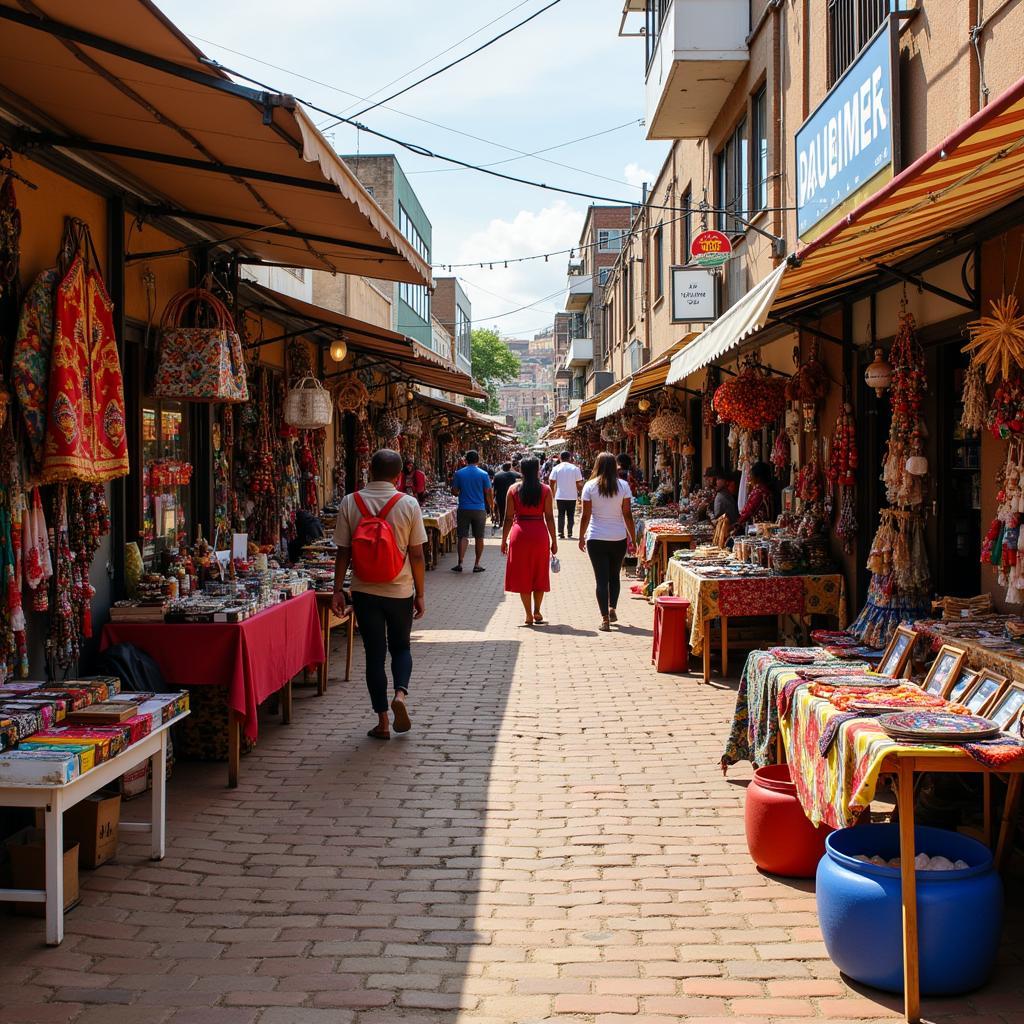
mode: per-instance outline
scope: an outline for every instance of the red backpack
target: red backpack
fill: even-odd
[[[405,554],[400,550],[392,528],[386,521],[387,516],[398,501],[404,496],[400,493],[396,494],[385,504],[377,515],[372,515],[359,493],[355,492],[352,496],[362,516],[351,537],[351,561],[354,573],[362,581],[370,583],[385,583],[393,581],[401,572],[405,562]]]

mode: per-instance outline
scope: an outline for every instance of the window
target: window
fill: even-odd
[[[430,323],[430,298],[428,290],[425,286],[399,283],[399,298],[406,303],[419,318],[426,323]],[[399,228],[402,234],[425,261],[430,262],[430,250],[405,208],[399,204]]]
[[[752,99],[753,191],[753,209],[758,211],[765,210],[768,205],[768,141],[767,96],[764,86]]]
[[[726,234],[738,234],[747,230],[744,221],[749,213],[748,198],[748,154],[747,123],[745,117],[740,122],[722,150],[716,155],[716,170],[717,204],[716,226]],[[735,212],[743,221],[729,214]]]
[[[631,257],[627,262],[625,267],[626,281],[626,302],[625,307],[627,331],[634,318],[634,284],[633,261]]]
[[[600,229],[598,232],[598,252],[619,252],[622,247],[622,240],[625,233],[624,229]]]
[[[643,364],[643,347],[639,340],[634,340],[629,346],[628,354],[630,370],[631,374],[637,372]]]
[[[653,257],[654,291],[656,300],[662,298],[664,293],[664,246],[662,226],[659,224],[653,235]]]
[[[863,47],[867,44],[889,14],[908,8],[907,0],[828,0],[829,78],[830,88],[853,62]]]
[[[613,268],[609,267],[604,267],[598,269],[598,283],[603,289],[607,284]]]
[[[461,305],[456,304],[456,344],[457,352],[467,363],[472,364],[472,356],[471,319],[468,313]]]
[[[149,567],[166,552],[176,552],[181,542],[189,539],[189,484],[181,482],[191,475],[185,408],[181,402],[155,399],[144,399],[142,403],[142,551],[144,563]]]

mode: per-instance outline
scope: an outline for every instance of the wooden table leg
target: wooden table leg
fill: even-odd
[[[281,718],[283,726],[291,724],[292,714],[292,698],[293,694],[292,687],[292,680],[288,680],[282,689],[281,694]]]
[[[324,607],[321,613],[321,621],[322,639],[324,650],[324,660],[317,668],[317,696],[323,696],[327,691],[330,639],[330,623],[331,609]]]
[[[354,613],[350,609],[347,624],[347,637],[346,666],[344,679],[346,682],[350,680],[354,645],[355,619]]]
[[[161,734],[160,750],[151,757],[149,762],[152,773],[151,814],[151,859],[155,861],[163,860],[165,853],[166,797],[167,746],[167,730]]]
[[[1012,836],[1016,821],[1021,796],[1022,776],[1019,772],[1010,775],[1004,805],[999,837],[994,858],[996,868],[999,872],[1004,869],[1012,847]]]
[[[711,619],[704,619],[703,656],[703,682],[710,683],[711,671]]]
[[[45,837],[45,876],[46,898],[45,908],[46,922],[46,944],[56,946],[62,942],[64,933],[63,818],[63,805],[60,790],[52,790],[44,815]]]
[[[903,759],[898,759],[898,792],[903,938],[904,992],[905,1018],[908,1024],[920,1024],[920,1009],[918,927],[916,888],[914,817],[914,767]]]
[[[721,669],[723,677],[727,677],[729,665],[728,644],[728,616],[722,615],[720,619],[721,627]]]
[[[240,757],[240,742],[241,718],[233,709],[229,709],[228,714],[228,788],[237,788],[239,779]]]

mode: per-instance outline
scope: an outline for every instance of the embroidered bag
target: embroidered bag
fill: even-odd
[[[359,493],[355,492],[353,497],[362,517],[351,537],[351,560],[354,573],[361,581],[369,583],[387,583],[395,579],[401,571],[405,562],[405,555],[399,548],[392,528],[386,521],[387,516],[403,495],[399,493],[391,497],[376,516],[372,515]]]
[[[228,308],[207,288],[191,288],[178,293],[169,300],[161,318],[161,339],[159,360],[153,387],[155,396],[197,402],[244,403],[249,398],[242,344]],[[186,326],[190,315],[193,325],[202,317],[209,326]]]

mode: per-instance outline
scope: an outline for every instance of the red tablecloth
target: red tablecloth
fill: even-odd
[[[131,643],[143,650],[157,662],[167,682],[175,686],[196,685],[227,685],[229,707],[244,717],[244,732],[251,738],[256,738],[258,731],[257,708],[262,701],[279,690],[305,666],[324,662],[324,650],[315,592],[308,593],[278,604],[241,623],[180,624],[148,623],[109,623],[104,626],[101,639],[101,650],[115,643]]]

